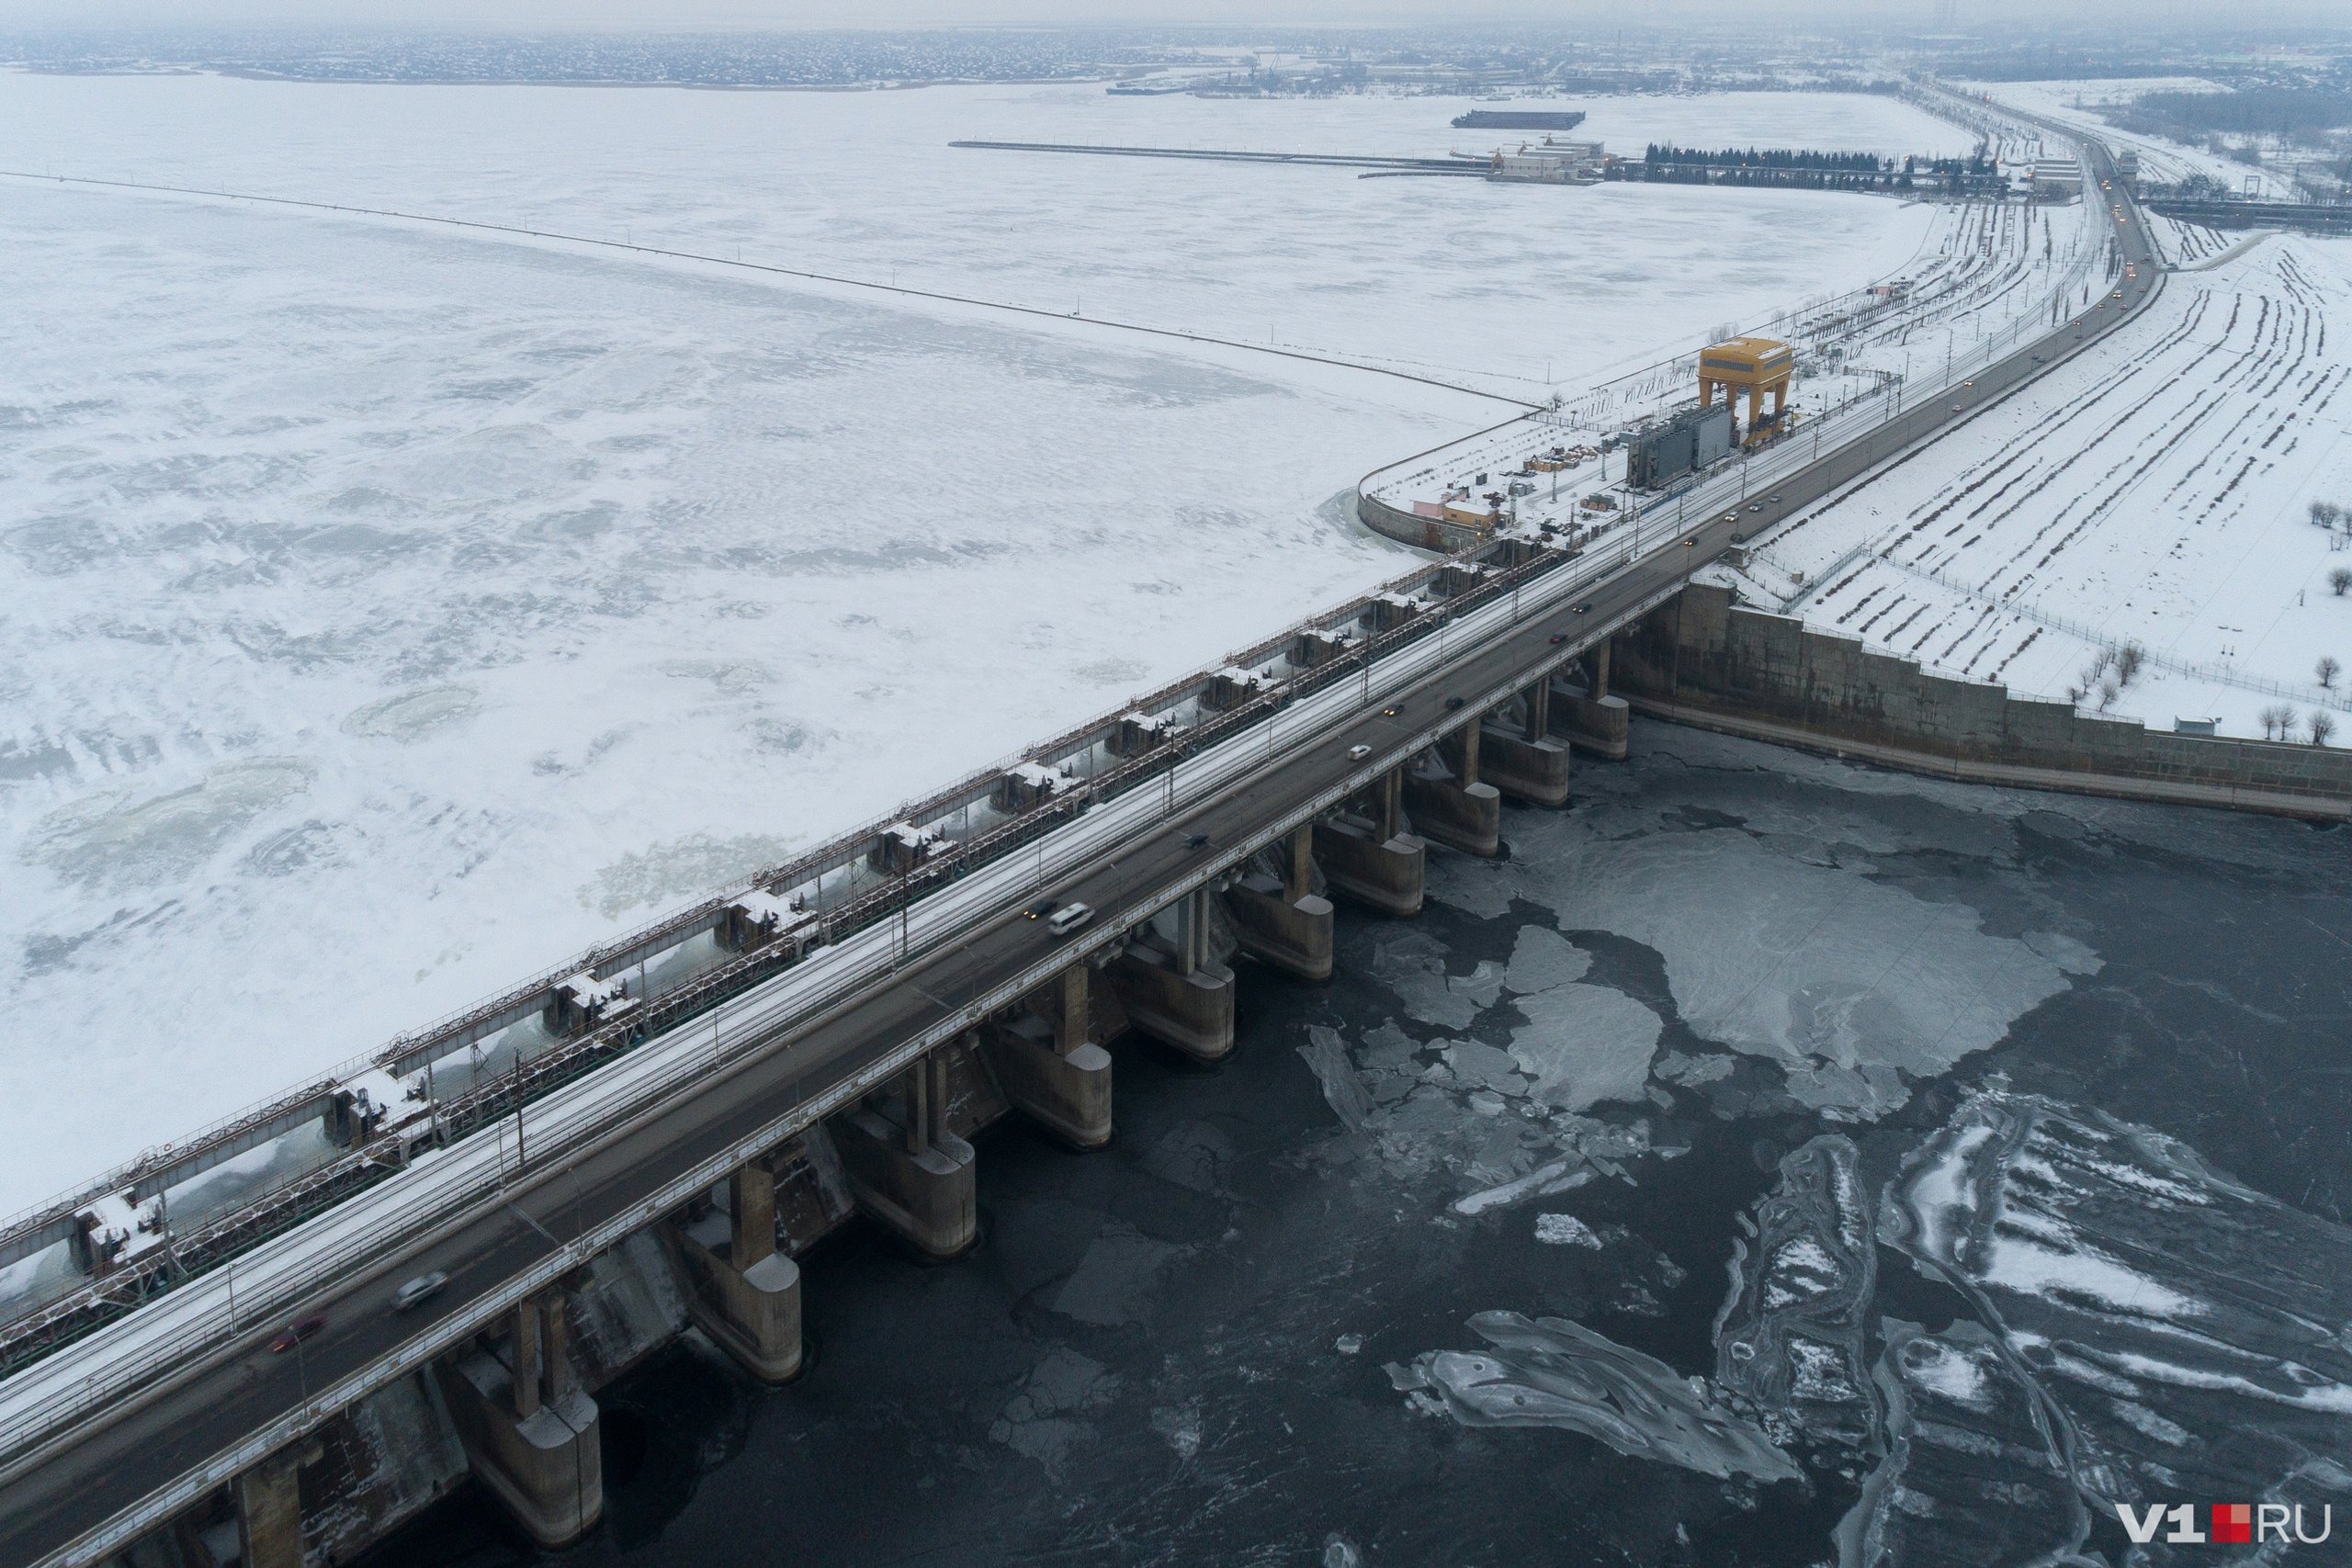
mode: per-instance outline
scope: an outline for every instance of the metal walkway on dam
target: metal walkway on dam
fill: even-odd
[[[733,1196],[719,1245],[693,1250],[700,1324],[759,1376],[787,1377],[799,1361],[798,1274],[776,1250],[771,1150],[830,1124],[861,1209],[925,1250],[950,1256],[971,1242],[971,1147],[941,1127],[941,1052],[1024,1004],[1052,1021],[1040,1038],[1003,1045],[1008,1099],[1079,1147],[1109,1137],[1112,1059],[1088,1037],[1089,987],[1115,990],[1139,1031],[1204,1058],[1230,1048],[1235,975],[1203,951],[1208,898],[1241,899],[1242,951],[1294,974],[1329,974],[1329,904],[1308,891],[1310,858],[1333,891],[1396,915],[1419,908],[1423,840],[1492,854],[1500,792],[1555,806],[1566,799],[1568,740],[1622,752],[1623,705],[1606,694],[1609,637],[1672,596],[1741,531],[1759,528],[1871,476],[2114,329],[2163,282],[2139,210],[2118,192],[2135,279],[2047,338],[1984,347],[1938,395],[1856,410],[1577,549],[1513,537],[1422,569],[1143,701],[978,774],[661,927],[581,960],[210,1134],[94,1183],[0,1230],[0,1263],[66,1246],[86,1271],[73,1290],[0,1328],[0,1563],[99,1562],[225,1484],[233,1488],[250,1568],[300,1562],[302,1445],[325,1420],[400,1378],[433,1371],[481,1477],[542,1541],[571,1540],[595,1519],[594,1403],[570,1372],[557,1297],[588,1262],[727,1182]],[[300,1123],[327,1126],[334,1155],[299,1180],[200,1221],[163,1212],[169,1186]],[[545,1032],[496,1073],[469,1078],[455,1064],[512,1030]],[[684,953],[667,988],[628,991],[624,970]],[[430,1270],[448,1284],[412,1312],[393,1311],[392,1288]],[[1032,915],[1044,896],[1096,911],[1066,935]],[[266,1348],[290,1322],[323,1320],[288,1356]],[[436,1059],[453,1064],[446,1095],[413,1091]],[[1729,506],[1733,492],[1774,497],[1760,517]],[[1578,689],[1554,679],[1588,660],[1592,679]],[[501,1335],[495,1368],[476,1348]]]

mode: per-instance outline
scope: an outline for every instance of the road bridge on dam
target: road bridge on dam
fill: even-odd
[[[968,1106],[980,1089],[1077,1149],[1111,1136],[1114,1023],[1204,1060],[1231,1050],[1237,975],[1228,955],[1314,981],[1330,975],[1333,896],[1397,917],[1419,910],[1426,846],[1496,853],[1503,794],[1555,807],[1569,799],[1571,751],[1623,756],[1625,705],[1608,693],[1611,642],[1735,541],[1868,478],[2116,327],[2162,286],[2145,229],[2118,180],[2119,257],[2142,264],[2093,308],[2039,339],[1988,342],[1928,391],[1857,408],[1586,541],[1506,536],[1408,575],[757,879],[232,1122],[86,1185],[0,1229],[0,1266],[64,1248],[66,1281],[0,1325],[0,1562],[100,1562],[202,1506],[231,1511],[248,1568],[288,1568],[304,1559],[306,1470],[338,1415],[408,1379],[447,1412],[470,1469],[538,1540],[557,1544],[591,1528],[601,1507],[596,1408],[566,1303],[599,1258],[654,1235],[690,1286],[692,1319],[756,1377],[781,1382],[799,1370],[801,1278],[782,1236],[812,1179],[924,1252],[953,1257],[976,1236]],[[291,1177],[206,1201],[243,1153],[299,1134],[315,1152]],[[448,1283],[413,1310],[394,1311],[394,1288],[430,1271]],[[1091,905],[1092,919],[1067,932],[1034,914],[1043,903]],[[268,1349],[289,1323],[320,1321],[289,1354]]]

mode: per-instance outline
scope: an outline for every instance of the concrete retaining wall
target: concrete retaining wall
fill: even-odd
[[[1476,529],[1401,511],[1359,490],[1356,507],[1360,520],[1375,532],[1408,546],[1450,554],[1486,540],[1489,536]]]
[[[2352,750],[2291,743],[2199,737],[2148,730],[2140,721],[2081,715],[2069,704],[2013,696],[2001,685],[1952,679],[1793,619],[1735,605],[1729,589],[1693,584],[1619,638],[1614,685],[1640,712],[1953,778],[2333,819],[2352,818]]]

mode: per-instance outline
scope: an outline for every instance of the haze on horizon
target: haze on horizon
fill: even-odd
[[[540,31],[622,30],[672,33],[707,29],[923,28],[958,27],[1353,27],[1624,26],[1623,8],[1597,0],[1476,0],[1443,6],[1429,0],[890,0],[880,6],[844,0],[17,0],[9,18],[15,27],[92,29],[244,26],[320,28],[361,26]],[[1972,0],[1960,7],[1956,26],[1962,30],[2024,24],[2041,33],[2054,27],[2129,23],[2141,28],[2212,30],[2222,25],[2209,8],[2182,0],[2143,4]],[[1735,31],[1789,21],[1833,25],[1937,25],[1936,0],[1790,0],[1766,16],[1733,17]],[[2346,13],[2331,0],[2253,0],[2230,8],[2226,26],[2234,28],[2316,25],[2341,30]],[[1724,17],[1720,6],[1698,0],[1658,0],[1640,12],[1636,25],[1647,28]]]

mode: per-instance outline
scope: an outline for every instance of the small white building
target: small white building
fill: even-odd
[[[2028,171],[2028,183],[2038,191],[2077,191],[2082,188],[2083,177],[2080,163],[2075,158],[2037,157]]]
[[[1499,181],[1561,184],[1585,184],[1596,182],[1604,154],[1600,142],[1572,141],[1547,137],[1543,143],[1523,143],[1515,150],[1498,149],[1492,154],[1488,178]]]

